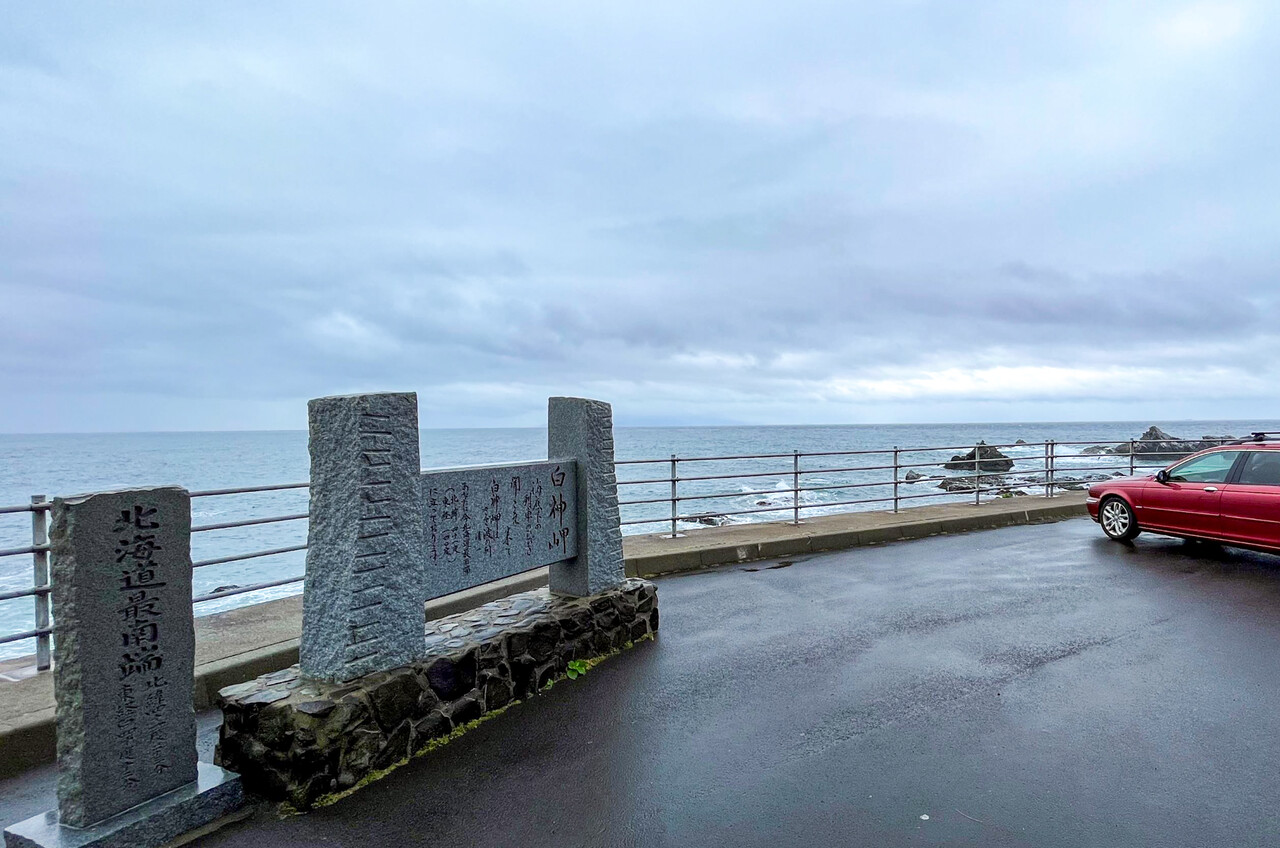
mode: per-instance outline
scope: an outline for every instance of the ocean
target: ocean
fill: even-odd
[[[791,520],[792,456],[698,463],[683,458],[937,447],[969,449],[979,439],[991,444],[1028,442],[1004,452],[1017,461],[1013,474],[1042,471],[1045,440],[1112,444],[1140,436],[1152,423],[1182,439],[1280,429],[1280,421],[1071,422],[735,427],[618,427],[615,432],[617,460],[665,459],[678,454],[680,478],[722,474],[759,474],[727,480],[681,482],[680,495],[722,495],[681,505],[682,514],[708,514],[707,523]],[[32,494],[66,495],[124,487],[178,484],[193,491],[299,482],[309,477],[306,431],[250,431],[31,435],[0,435],[0,507],[28,503]],[[545,429],[423,430],[420,437],[423,469],[545,458]],[[848,504],[844,502],[891,497],[891,486],[873,485],[892,477],[889,471],[830,471],[824,470],[890,464],[890,455],[805,458],[804,485],[827,488],[802,493],[803,516],[860,509],[887,509],[886,502]],[[192,559],[200,560],[306,543],[305,520],[194,534]],[[196,499],[193,503],[194,525],[306,512],[308,495],[305,489]],[[196,595],[231,586],[243,586],[302,574],[306,554],[296,552],[196,569]],[[625,533],[669,531],[669,503],[653,503],[622,507]],[[1127,457],[1094,456],[1057,460],[1057,475],[1128,471]],[[197,604],[198,616],[302,591],[298,583]],[[0,636],[34,627],[31,598],[0,601]],[[31,556],[0,557],[0,593],[32,586]],[[31,514],[0,515],[0,550],[31,544]],[[937,489],[937,481],[922,481],[900,489],[912,506],[958,499]],[[669,463],[619,466],[619,483],[668,477]],[[623,501],[668,498],[669,482],[619,486]],[[902,462],[941,463],[958,451],[949,449],[903,455]],[[0,659],[33,653],[32,640],[0,644]],[[940,467],[922,467],[919,474],[946,474]],[[717,517],[736,510],[759,510],[739,516]],[[699,527],[697,523],[681,522],[681,531]]]

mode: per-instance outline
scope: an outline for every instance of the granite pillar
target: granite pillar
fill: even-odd
[[[419,485],[420,469],[417,402],[415,393],[387,393],[320,398],[309,402],[310,512],[300,664],[303,675],[323,680],[342,681],[410,663],[422,655],[424,626],[423,591],[424,552]]]
[[[578,597],[595,594],[621,585],[625,578],[614,460],[614,450],[611,406],[605,402],[579,398],[553,397],[549,399],[548,422],[548,455],[576,458],[577,552],[574,558],[550,565],[550,588],[553,593]]]

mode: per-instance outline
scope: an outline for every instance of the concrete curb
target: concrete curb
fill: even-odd
[[[798,526],[787,524],[755,524],[697,530],[675,541],[658,535],[625,538],[627,576],[652,577],[697,571],[717,566],[922,538],[929,536],[1062,520],[1086,515],[1083,493],[1058,496],[1050,502],[1025,503],[1027,499],[1009,503],[989,502],[979,507],[955,505],[909,509],[899,513],[846,513],[813,519]],[[276,641],[196,666],[194,697],[196,710],[211,708],[219,689],[292,665],[298,661],[299,637]],[[55,709],[50,706],[30,711],[0,729],[0,779],[55,759]],[[543,568],[427,602],[426,612],[429,619],[451,615],[504,596],[548,585],[548,570]],[[296,597],[261,604],[258,616],[269,618],[291,604],[279,630],[301,631],[287,619],[297,617],[300,605]],[[45,703],[52,700],[51,693],[27,698]],[[252,607],[217,615],[232,616]]]
[[[980,513],[964,516],[954,516],[920,519],[901,513],[903,521],[870,527],[826,526],[820,519],[797,526],[785,525],[795,532],[777,538],[759,541],[728,541],[701,546],[688,546],[665,553],[653,553],[627,557],[627,576],[651,577],[702,570],[725,564],[746,562],[923,538],[930,536],[1063,520],[1088,515],[1081,497],[1068,503],[1037,504],[1023,510]]]

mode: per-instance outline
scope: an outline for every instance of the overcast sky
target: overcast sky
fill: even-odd
[[[1280,407],[1280,14],[1271,2],[834,2],[307,3],[5,3],[0,39],[0,432],[304,428],[306,398],[354,391],[417,390],[424,427],[542,424],[548,394],[580,394],[612,401],[620,424],[788,423],[1277,417]]]

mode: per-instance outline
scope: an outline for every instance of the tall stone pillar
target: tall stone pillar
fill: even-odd
[[[54,673],[58,730],[58,805],[63,824],[82,826],[94,823],[196,779],[196,727],[193,709],[194,639],[190,545],[190,500],[186,491],[177,487],[118,492],[55,500],[51,538],[54,565],[53,598],[56,620]]]
[[[198,761],[193,705],[194,665],[190,499],[184,488],[168,487],[117,491],[54,500],[50,538],[53,594],[58,809],[27,819],[4,830],[5,848],[116,846],[154,848],[237,809],[244,800],[238,775]]]
[[[548,456],[576,458],[577,554],[574,558],[550,565],[550,587],[552,592],[563,595],[586,596],[617,586],[625,580],[615,469],[611,406],[605,402],[579,398],[553,397],[549,399],[548,424]]]
[[[424,552],[419,489],[420,463],[416,393],[385,393],[321,398],[309,402],[310,511],[300,664],[303,675],[331,681],[342,681],[406,664],[421,657],[425,651],[423,595]]]

